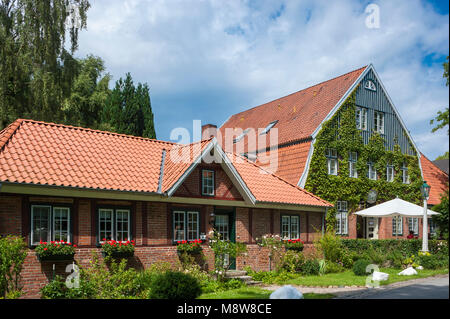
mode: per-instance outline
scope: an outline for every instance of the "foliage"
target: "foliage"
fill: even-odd
[[[301,274],[304,275],[319,275],[321,266],[318,260],[316,259],[307,259],[304,263],[301,268]]]
[[[75,252],[76,244],[72,245],[72,243],[63,241],[56,241],[46,242],[40,241],[40,244],[36,246],[35,251],[40,257],[58,256],[62,256],[66,255],[67,256],[75,254]]]
[[[202,241],[200,240],[195,240],[193,241],[178,241],[177,244],[177,251],[180,253],[199,254],[202,252],[202,247],[201,245]]]
[[[154,126],[153,113],[151,107],[149,89],[148,85],[139,83],[136,87],[129,72],[124,79],[120,78],[116,83],[114,88],[108,98],[102,114],[102,123],[105,123],[103,129],[111,130],[119,133],[150,138],[156,138]]]
[[[61,276],[57,275],[52,281],[41,289],[41,299],[82,299],[93,298],[95,291],[91,283],[85,280],[80,280],[80,288],[69,288],[66,284],[66,282]]]
[[[134,240],[123,242],[118,242],[114,240],[105,241],[107,240],[103,238],[103,242],[101,243],[102,249],[106,254],[108,256],[113,256],[116,254],[125,254],[130,255],[134,254],[135,247],[135,242]]]
[[[7,236],[0,239],[0,297],[4,297],[19,293],[21,288],[19,285],[21,271],[27,254],[27,246],[25,242],[21,237],[13,236]]]
[[[70,93],[71,87],[75,77],[75,60],[72,55],[78,46],[78,32],[86,28],[87,12],[90,5],[88,0],[43,0],[39,1],[29,0],[17,0],[15,1],[2,1],[0,8],[0,130],[18,117],[57,122],[62,120],[61,106],[64,100]],[[75,4],[77,8],[78,18],[76,23],[68,24],[69,20],[73,22],[73,16],[69,17],[70,9],[69,5]],[[66,48],[68,43],[71,48]]]
[[[245,285],[241,280],[235,279],[225,279],[227,280],[220,281],[214,280],[210,280],[201,282],[202,286],[202,292],[205,293],[213,293],[234,289],[245,287]]]
[[[323,234],[318,240],[315,245],[322,254],[325,260],[333,262],[339,262],[343,254],[343,248],[342,243],[340,237],[335,235],[336,234],[332,231],[329,230]]]
[[[355,114],[356,110],[355,101],[356,88],[335,115],[325,123],[316,138],[307,181],[304,187],[309,191],[335,204],[339,200],[347,200],[350,213],[359,209],[360,202],[365,202],[368,192],[372,189],[377,190],[377,203],[398,197],[410,202],[419,203],[421,198],[420,187],[422,180],[417,156],[402,154],[400,146],[396,144],[393,150],[386,150],[384,137],[376,133],[372,134],[367,145],[364,144],[360,131],[355,126]],[[326,153],[326,148],[334,148],[338,154],[338,175],[328,175]],[[349,177],[349,155],[351,151],[358,153],[357,164],[358,179]],[[336,222],[336,207],[328,210],[326,219],[328,229],[334,229]],[[378,176],[377,181],[367,178],[367,165],[369,161],[374,163]],[[393,182],[386,182],[386,168],[387,164],[393,165],[396,173]],[[410,184],[403,184],[401,170],[404,162],[407,164],[411,182]]]
[[[334,273],[343,272],[345,269],[342,263],[331,262],[327,262],[329,263],[326,263],[325,272],[326,274],[330,273]],[[319,272],[320,274],[320,271]]]
[[[270,264],[269,265],[270,270],[272,270],[272,263],[276,264],[275,265],[274,269],[279,270],[283,252],[282,250],[283,244],[283,242],[280,236],[276,234],[277,235],[269,234],[264,234],[261,239],[256,238],[256,241],[260,247],[266,247],[269,251],[268,255],[269,257]]]
[[[304,246],[304,242],[300,239],[292,239],[294,240],[288,239],[290,240],[284,241],[284,246],[286,250],[292,250],[299,251],[299,252],[303,251]]]
[[[353,266],[353,273],[358,276],[363,276],[367,275],[367,274],[366,270],[367,266],[371,264],[371,261],[364,259],[360,259],[356,261]]]
[[[247,249],[244,243],[237,242],[235,243],[231,241],[221,239],[221,235],[216,231],[209,232],[211,237],[209,241],[209,245],[212,250],[214,254],[214,259],[215,271],[217,275],[219,280],[223,280],[226,272],[231,266],[231,262],[227,262],[227,260],[234,259],[246,253]]]
[[[201,287],[197,279],[188,274],[182,273],[180,272],[168,271],[163,274],[158,275],[152,283],[151,289],[149,294],[149,298],[154,299],[194,299],[198,297],[202,293]]]
[[[449,151],[446,151],[444,154],[437,157],[436,158],[435,160],[449,159]]]
[[[435,122],[439,123],[434,127],[432,128],[432,132],[434,132],[438,130],[447,126],[447,134],[449,134],[449,128],[448,130],[449,120],[449,109],[448,107],[443,110],[445,111],[438,111],[437,116],[429,122],[431,123],[429,124],[434,124],[434,121]],[[447,55],[447,62],[443,63],[444,70],[443,77],[446,78],[446,86],[450,85],[449,84],[449,71],[448,73],[449,64],[448,59],[449,61],[449,57]]]
[[[305,259],[302,253],[297,251],[298,250],[287,250],[283,255],[280,262],[280,270],[284,270],[290,272],[300,272],[305,261]]]
[[[439,204],[432,207],[432,210],[440,213],[440,215],[436,215],[432,217],[433,221],[435,221],[436,222],[438,226],[439,236],[443,238],[447,238],[448,240],[449,228],[449,190],[448,187],[442,195],[441,193],[441,200]]]

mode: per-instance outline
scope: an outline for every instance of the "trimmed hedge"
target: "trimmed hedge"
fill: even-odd
[[[350,251],[358,254],[362,254],[372,249],[383,251],[386,255],[393,251],[400,252],[405,258],[415,254],[422,249],[422,239],[380,239],[376,240],[358,239],[342,239],[342,245]],[[448,242],[440,240],[429,240],[429,249],[431,254],[443,254],[448,256]]]

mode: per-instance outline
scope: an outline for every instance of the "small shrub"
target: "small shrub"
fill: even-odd
[[[316,259],[307,259],[303,264],[301,268],[301,274],[306,275],[319,275],[321,267],[319,261]]]
[[[19,286],[20,278],[20,274],[22,270],[23,264],[27,255],[27,246],[25,242],[21,237],[13,236],[9,236],[0,238],[0,297],[6,297],[10,293],[17,291],[20,291],[21,287]]]
[[[359,276],[363,276],[367,275],[366,270],[367,266],[371,264],[372,263],[368,260],[364,259],[360,259],[355,262],[353,266],[353,271],[355,275]]]
[[[290,272],[296,272],[300,271],[305,259],[302,253],[292,250],[287,250],[281,259],[280,264],[280,269],[283,270]]]
[[[434,254],[426,253],[419,252],[418,256],[415,259],[415,261],[426,269],[437,269],[441,268],[448,267],[448,260],[447,258],[443,258],[443,256]]]
[[[80,284],[79,288],[68,288],[64,280],[61,276],[57,275],[55,279],[41,289],[41,299],[75,299],[94,298],[95,291],[90,282],[80,279]]]
[[[152,283],[151,290],[150,288],[149,298],[154,299],[194,299],[198,297],[202,292],[201,287],[197,279],[196,279],[190,275],[179,272],[172,271],[168,271],[163,274],[158,275]]]
[[[326,265],[325,269],[325,273],[338,273],[344,271],[344,268],[342,264],[335,263],[331,262],[328,262]]]

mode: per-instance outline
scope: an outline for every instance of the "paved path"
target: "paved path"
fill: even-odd
[[[352,292],[338,296],[338,299],[449,299],[449,276],[447,275],[438,276],[418,279],[400,282],[374,289],[367,289],[357,292]]]
[[[431,299],[449,299],[449,274],[444,274],[426,278],[422,278],[399,282],[377,288],[370,288],[353,286],[341,287],[312,287],[291,285],[303,293],[334,294],[337,299]],[[261,288],[271,290],[275,290],[281,287],[281,285],[257,285]]]

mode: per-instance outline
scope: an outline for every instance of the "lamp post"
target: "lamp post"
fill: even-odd
[[[423,223],[423,232],[422,251],[424,252],[428,252],[428,227],[427,222],[428,224],[427,211],[427,201],[429,197],[430,188],[432,188],[427,184],[425,180],[423,184],[421,187],[421,192],[424,202]]]

